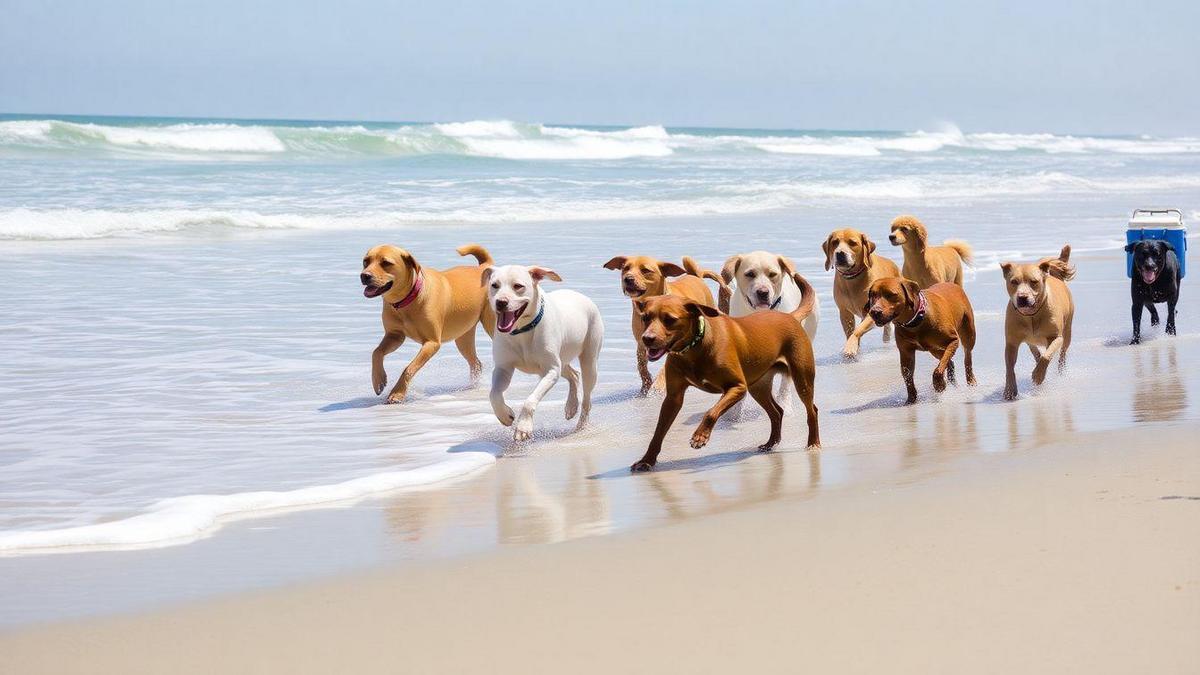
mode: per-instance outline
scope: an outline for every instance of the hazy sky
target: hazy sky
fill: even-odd
[[[992,2],[814,2],[492,1],[275,0],[131,1],[0,0],[0,111],[13,112],[438,121],[504,118],[535,122],[912,130],[951,121],[968,130],[1200,135],[1200,1],[1074,2],[1012,0]]]

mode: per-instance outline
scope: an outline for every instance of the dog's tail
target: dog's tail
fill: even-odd
[[[462,256],[473,255],[477,260],[479,265],[483,266],[492,265],[494,261],[490,253],[481,245],[472,243],[464,245],[456,249],[457,254]]]
[[[1045,272],[1065,282],[1073,279],[1075,275],[1076,271],[1075,267],[1069,263],[1069,259],[1071,251],[1070,245],[1064,245],[1058,257],[1048,257],[1039,261],[1039,267],[1043,268]]]
[[[944,240],[943,245],[952,249],[956,252],[962,261],[968,265],[974,265],[974,258],[973,249],[970,244],[962,240],[953,240]]]
[[[816,292],[807,279],[797,272],[793,272],[793,279],[801,293],[801,301],[799,305],[791,314],[798,321],[802,321],[813,311],[816,301]]]
[[[728,313],[730,299],[732,294],[724,279],[717,273],[701,268],[698,262],[694,259],[685,255],[682,259],[682,266],[688,274],[716,282],[718,286],[718,307],[723,313]]]

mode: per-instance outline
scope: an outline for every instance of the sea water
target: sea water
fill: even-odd
[[[886,392],[863,393],[834,376],[841,339],[819,244],[833,227],[859,227],[877,240],[881,253],[900,258],[885,242],[889,219],[907,211],[925,218],[934,239],[966,238],[977,247],[978,263],[967,280],[981,323],[1002,326],[1003,292],[997,285],[996,262],[1051,255],[1069,241],[1079,256],[1121,247],[1127,211],[1145,205],[1181,207],[1189,220],[1200,206],[1200,139],[963,132],[951,126],[911,132],[582,127],[498,121],[427,124],[3,116],[0,127],[0,554],[164,545],[205,537],[225,521],[286,509],[337,506],[381,492],[437,486],[490,468],[510,452],[554,452],[571,426],[561,418],[565,386],[557,387],[537,414],[540,437],[528,448],[515,448],[450,344],[416,378],[407,404],[384,407],[370,389],[369,356],[380,335],[379,302],[363,299],[357,279],[362,251],[384,241],[408,247],[424,265],[456,265],[455,246],[478,240],[501,261],[555,267],[568,286],[596,298],[608,326],[592,433],[608,439],[648,402],[637,399],[628,303],[602,264],[615,254],[647,253],[674,260],[687,253],[716,270],[729,254],[762,248],[791,256],[823,296],[823,324],[817,340],[819,402],[849,410]],[[1096,294],[1104,305],[1077,318],[1078,387],[1103,380],[1104,346],[1126,325],[1127,299]],[[854,420],[824,415],[826,448],[835,448]],[[387,360],[393,383],[414,350],[410,343]],[[1003,381],[995,353],[975,357],[991,380]],[[866,355],[893,370],[894,352],[880,349]],[[641,429],[629,439],[631,462],[644,447]],[[524,376],[508,395],[516,401],[533,386]],[[480,353],[490,367],[490,343],[480,332]],[[994,397],[994,387],[967,396]]]

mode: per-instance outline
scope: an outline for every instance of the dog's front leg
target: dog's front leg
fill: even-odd
[[[690,442],[691,448],[698,449],[704,447],[710,439],[712,430],[720,417],[732,406],[743,399],[748,390],[744,383],[738,383],[725,391],[715,404],[704,416],[693,435]]]
[[[406,397],[408,385],[417,373],[440,348],[440,341],[427,341],[422,344],[416,355],[403,372],[387,398],[387,403],[393,404],[401,402]]]
[[[493,368],[490,401],[494,412],[498,420],[505,426],[511,426],[514,421],[515,416],[511,408],[505,403],[504,395],[511,382],[514,372],[511,368],[498,366]]]
[[[1032,373],[1032,380],[1034,385],[1040,385],[1044,381],[1047,371],[1052,359],[1058,352],[1061,348],[1064,340],[1061,334],[1050,342],[1046,349],[1041,355]]]
[[[384,358],[402,345],[405,339],[403,334],[385,332],[379,344],[372,353],[372,385],[376,395],[381,394],[387,382],[387,377],[384,365]]]
[[[907,392],[907,404],[914,404],[917,400],[917,392],[914,381],[915,357],[915,350],[906,346],[899,346],[898,350],[900,355],[900,366]]]
[[[843,357],[849,359],[856,359],[860,346],[861,338],[875,326],[874,321],[868,316],[861,321],[850,334],[847,339],[843,349]]]
[[[660,453],[663,439],[682,407],[687,386],[686,382],[681,378],[672,377],[669,373],[667,379],[667,388],[654,433],[647,450],[642,458],[630,466],[630,471],[635,472],[649,471],[656,463],[657,457]]]
[[[647,395],[654,383],[654,381],[650,374],[648,366],[648,357],[646,348],[639,340],[636,352],[638,374],[641,379],[641,386],[640,395],[644,396]]]
[[[1016,380],[1015,367],[1019,352],[1019,348],[1020,344],[1006,343],[1005,350],[1006,382],[1003,395],[1006,400],[1016,400],[1018,391]]]
[[[1174,297],[1167,302],[1168,314],[1165,329],[1166,334],[1173,335],[1177,335],[1175,320],[1175,310],[1177,299],[1178,298]],[[1176,289],[1176,297],[1178,293],[1178,289]]]
[[[533,426],[533,416],[537,406],[544,397],[559,379],[561,369],[559,364],[555,363],[546,372],[525,401],[515,423],[514,440],[520,442],[528,440],[532,436]]]
[[[1140,344],[1140,326],[1143,309],[1143,304],[1140,299],[1135,297],[1131,309],[1133,329],[1133,334],[1130,345]]]
[[[934,389],[939,393],[944,391],[946,387],[946,373],[951,368],[953,355],[955,354],[959,346],[959,339],[954,337],[947,345],[939,357],[939,361],[933,372],[932,381]]]

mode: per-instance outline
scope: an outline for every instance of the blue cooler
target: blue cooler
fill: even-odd
[[[1180,209],[1135,209],[1130,218],[1127,231],[1127,243],[1133,243],[1142,240],[1165,240],[1173,245],[1179,262],[1180,278],[1184,277],[1186,269],[1187,232]],[[1127,253],[1127,276],[1133,279],[1133,253]]]

